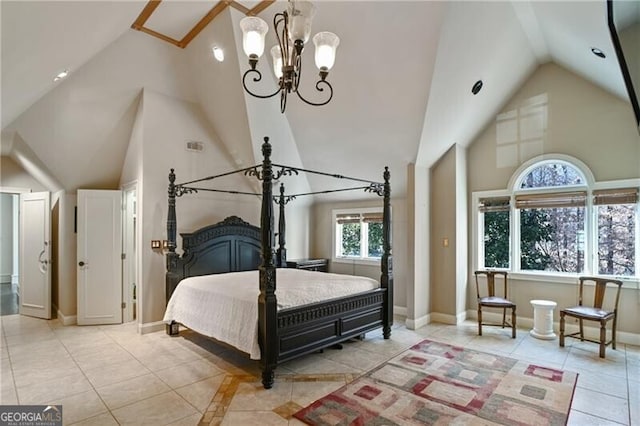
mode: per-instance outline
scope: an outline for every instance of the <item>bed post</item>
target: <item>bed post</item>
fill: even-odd
[[[276,276],[273,251],[274,243],[273,238],[274,234],[273,229],[274,220],[273,215],[273,206],[272,183],[273,178],[272,165],[270,158],[272,150],[267,136],[262,146],[263,160],[261,176],[262,180],[261,237],[262,250],[261,254],[262,262],[259,269],[259,283],[260,293],[258,303],[259,313],[259,335],[261,346],[262,383],[265,389],[272,388],[274,380],[274,371],[277,365],[278,347],[277,323]]]
[[[176,201],[175,173],[173,167],[169,174],[168,199],[167,232],[167,239],[168,241],[166,257],[166,266],[165,289],[166,301],[167,304],[178,279],[176,271],[177,267],[178,254],[176,252],[176,232],[177,226],[175,205]],[[170,335],[177,335],[179,332],[179,327],[177,323],[173,322],[166,325],[166,332]]]
[[[390,184],[390,173],[387,166],[383,174],[384,180],[384,187],[383,196],[384,200],[383,213],[383,252],[381,262],[381,288],[387,288],[385,302],[383,309],[383,337],[389,340],[391,333],[391,327],[393,323],[393,274],[392,259],[391,236],[391,222],[390,195],[391,191]]]
[[[280,183],[280,194],[278,199],[279,209],[278,236],[278,248],[276,252],[276,267],[286,267],[286,250],[285,246],[286,242],[286,232],[285,211],[285,207],[284,184]]]

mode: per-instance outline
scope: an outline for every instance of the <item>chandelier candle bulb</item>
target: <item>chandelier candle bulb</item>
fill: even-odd
[[[340,41],[339,37],[330,32],[320,32],[313,37],[313,41],[316,48],[315,55],[315,62],[318,69],[327,71],[331,69],[335,62],[335,54]]]
[[[253,54],[258,58],[260,58],[264,52],[265,36],[268,31],[268,26],[266,22],[260,18],[256,17],[245,17],[240,21],[240,25],[243,32],[243,50],[248,57],[252,57]]]
[[[289,27],[289,38],[293,43],[297,40],[302,40],[304,44],[309,40],[311,29],[311,24],[316,12],[316,8],[311,2],[305,1],[294,1],[289,3],[288,9],[289,19],[288,25]]]

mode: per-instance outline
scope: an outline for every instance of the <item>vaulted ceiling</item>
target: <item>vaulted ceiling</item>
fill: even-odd
[[[335,66],[328,77],[335,90],[334,99],[324,107],[312,107],[290,97],[285,115],[280,114],[278,99],[262,100],[243,94],[241,78],[248,65],[242,50],[238,21],[261,2],[224,2],[215,15],[184,48],[149,34],[156,32],[180,42],[218,2],[212,1],[162,1],[143,25],[152,31],[141,32],[131,28],[149,3],[133,1],[1,1],[2,34],[2,155],[14,155],[24,145],[46,166],[51,177],[67,190],[118,184],[142,88],[198,103],[235,164],[254,165],[262,136],[268,135],[298,166],[378,180],[382,168],[388,164],[394,174],[394,193],[402,196],[406,191],[406,164],[414,162],[428,167],[454,143],[467,147],[538,66],[551,60],[619,97],[627,97],[608,31],[605,1],[442,1],[318,1],[313,31],[334,31],[341,39]],[[312,93],[316,75],[312,48],[305,50],[302,91]],[[266,77],[256,91],[271,92],[276,85],[264,56],[259,67]],[[287,5],[283,1],[262,5],[259,15],[268,22]],[[223,47],[226,59],[221,64],[212,59],[211,46]],[[475,97],[470,91],[476,80],[483,80],[483,90]],[[53,82],[54,75],[67,68],[71,75],[62,81]],[[603,60],[590,52],[594,46],[607,55]],[[276,44],[271,28],[267,45]],[[311,178],[310,185],[315,190],[322,189]]]

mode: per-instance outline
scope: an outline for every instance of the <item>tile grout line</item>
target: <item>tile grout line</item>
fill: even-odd
[[[631,391],[630,387],[629,366],[629,360],[627,352],[627,346],[628,345],[624,344],[625,366],[626,378],[627,390],[628,422],[629,425],[632,425],[631,418]]]
[[[56,337],[65,349],[72,360],[78,369],[80,371],[87,381],[96,395],[100,400],[108,412],[116,422],[116,423],[120,424],[115,418],[115,417],[108,406],[99,393],[85,372],[80,366],[75,358],[67,346],[60,338],[55,332],[56,331],[52,329]],[[79,419],[76,423],[80,422],[84,420],[104,414],[104,412],[98,413],[94,416],[86,417],[83,419]],[[63,399],[83,393],[84,392],[80,392],[75,394],[65,396]],[[47,323],[51,329],[51,323],[47,322]]]
[[[2,337],[4,338],[6,351],[7,351],[7,358],[9,362],[10,371],[11,373],[13,386],[13,390],[15,394],[17,404],[20,405],[20,401],[17,386],[15,379],[15,375],[13,369],[13,363],[11,359],[11,354],[8,347],[8,343],[6,339],[6,331],[3,323],[1,327],[2,329]]]
[[[112,339],[120,348],[129,354],[142,365],[157,379],[168,387],[169,391],[150,396],[116,408],[119,409],[156,397],[165,393],[173,392],[174,393],[188,404],[195,409],[196,413],[203,415],[198,408],[180,394],[177,390],[179,388],[210,379],[210,378],[216,376],[210,376],[189,384],[175,388],[155,373],[157,372],[150,369],[136,356],[114,339]],[[204,360],[206,359],[198,354],[199,359],[188,361],[183,361],[172,366],[157,371],[161,371],[178,366],[186,364],[192,361]],[[191,414],[175,420],[175,422],[188,417],[194,414]],[[131,379],[127,379],[116,383],[120,383]],[[224,374],[224,372],[222,372],[217,375]],[[115,418],[112,412],[111,415]],[[108,406],[106,407],[110,410]]]

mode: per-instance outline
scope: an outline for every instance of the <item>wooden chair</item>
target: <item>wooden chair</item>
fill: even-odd
[[[613,279],[592,277],[579,277],[579,295],[578,306],[565,308],[560,311],[560,334],[559,341],[560,347],[564,347],[564,337],[578,338],[582,341],[588,341],[600,344],[599,353],[600,358],[605,358],[605,347],[611,343],[613,349],[616,349],[616,336],[617,314],[618,305],[622,281]],[[600,336],[599,340],[588,339],[584,337],[583,320],[596,321],[600,323]],[[613,284],[617,287],[613,309],[603,309],[603,305],[605,294],[608,284]],[[593,303],[591,306],[584,304],[583,292],[585,282],[595,282]],[[579,331],[565,336],[565,316],[576,318],[579,320]],[[606,342],[606,324],[613,319],[611,340]]]
[[[475,278],[477,294],[478,314],[478,331],[480,336],[482,336],[482,325],[508,327],[512,327],[512,338],[516,338],[516,304],[508,299],[508,273],[504,271],[494,271],[480,270],[475,272]],[[482,307],[495,308],[499,308],[503,310],[503,318],[501,324],[491,323],[482,323]],[[503,297],[496,296],[495,280],[496,276],[501,276],[504,283]],[[486,286],[487,290],[481,298],[479,276],[484,276],[486,279]],[[506,313],[507,309],[511,309],[511,323],[506,322]]]

